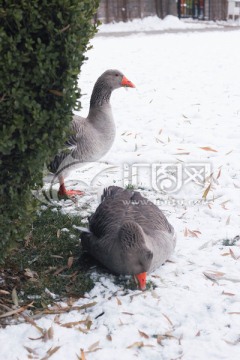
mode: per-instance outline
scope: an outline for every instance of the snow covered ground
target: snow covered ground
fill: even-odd
[[[38,326],[48,331],[48,341],[32,340],[41,337],[40,330],[28,323],[0,329],[0,360],[48,359],[50,355],[52,360],[72,359],[91,360],[133,360],[168,360],[173,359],[196,360],[238,360],[240,356],[240,241],[236,239],[234,246],[224,246],[223,241],[240,235],[240,140],[240,52],[239,45],[240,31],[231,32],[187,33],[156,35],[135,34],[124,38],[98,36],[92,41],[93,49],[88,52],[89,59],[83,67],[79,82],[82,92],[82,115],[87,115],[91,91],[96,78],[108,68],[118,68],[136,85],[136,89],[117,90],[113,93],[111,101],[117,128],[116,140],[111,150],[99,164],[88,165],[82,169],[73,171],[68,178],[68,184],[85,187],[86,195],[78,200],[77,204],[63,207],[64,212],[77,213],[86,218],[97,207],[100,188],[111,183],[125,185],[129,179],[140,188],[145,195],[160,206],[177,232],[178,240],[176,250],[171,260],[148,277],[155,286],[144,292],[128,290],[124,286],[124,279],[118,284],[114,276],[106,273],[95,273],[96,285],[91,292],[74,304],[78,309],[58,316],[49,315],[35,321]]]
[[[201,21],[195,20],[188,18],[179,20],[179,18],[171,15],[167,15],[163,20],[156,16],[152,16],[146,17],[142,19],[135,19],[131,21],[126,23],[122,22],[115,23],[103,24],[99,27],[99,34],[121,33],[138,32],[153,32],[157,31],[159,32],[169,30],[199,30],[203,29],[212,28],[220,29],[227,26],[230,27],[239,26],[240,24],[239,20],[217,21]]]

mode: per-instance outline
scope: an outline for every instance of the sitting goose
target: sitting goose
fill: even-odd
[[[176,243],[176,236],[174,230],[160,209],[137,191],[125,190],[121,187],[111,186],[104,190],[100,204],[93,215],[89,219],[89,232],[83,232],[81,236],[83,249],[86,250],[94,257],[111,271],[117,274],[133,275],[138,282],[140,289],[144,290],[146,286],[146,278],[147,272],[151,272],[160,266],[167,260],[174,250]]]
[[[49,170],[58,176],[60,186],[58,194],[64,196],[81,195],[82,191],[70,190],[66,190],[64,182],[64,170],[75,163],[92,162],[98,160],[108,152],[112,145],[115,137],[115,126],[110,103],[110,98],[112,91],[121,87],[135,87],[133,83],[126,78],[119,70],[107,70],[98,78],[94,86],[90,101],[90,107],[88,116],[85,118],[75,115],[73,117],[71,128],[72,134],[65,144],[65,148],[58,154],[55,157],[49,166]]]

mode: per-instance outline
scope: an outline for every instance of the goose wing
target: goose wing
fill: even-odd
[[[91,231],[98,237],[102,237],[108,233],[117,232],[119,228],[123,221],[130,217],[128,211],[131,195],[132,193],[119,187],[112,186],[104,190],[102,197],[102,201],[96,210],[96,211],[89,219],[89,226]]]
[[[174,233],[174,229],[165,216],[161,210],[154,204],[149,200],[141,195],[140,193],[135,191],[131,198],[131,207],[129,208],[135,221],[141,226],[146,234],[151,235],[156,231],[165,231],[170,233]]]

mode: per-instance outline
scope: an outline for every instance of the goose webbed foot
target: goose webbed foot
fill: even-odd
[[[61,197],[68,197],[72,198],[70,197],[80,196],[84,195],[84,192],[79,190],[68,190],[66,189],[64,184],[60,185],[60,187],[58,191],[58,196]]]

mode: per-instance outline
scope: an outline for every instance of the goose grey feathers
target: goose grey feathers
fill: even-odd
[[[114,273],[119,274],[123,274],[136,275],[153,271],[164,263],[172,253],[175,247],[176,241],[175,233],[173,228],[159,208],[143,196],[138,191],[125,190],[120,187],[112,186],[105,190],[102,196],[102,201],[94,213],[89,219],[89,228],[91,233],[83,233],[81,237],[83,248]],[[144,288],[146,281],[146,277],[140,287]]]
[[[59,195],[70,195],[79,194],[82,192],[76,191],[67,191],[64,184],[64,171],[68,168],[77,163],[97,161],[108,152],[112,145],[115,137],[115,126],[110,103],[110,99],[112,91],[121,87],[135,87],[132,82],[127,79],[119,70],[107,70],[98,78],[94,86],[93,91],[91,96],[89,113],[86,118],[74,115],[71,125],[71,135],[65,144],[65,148],[60,151],[55,157],[49,166],[49,169],[58,176],[60,184]]]

